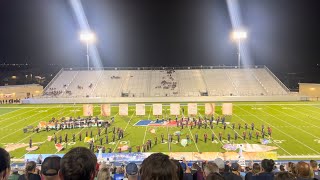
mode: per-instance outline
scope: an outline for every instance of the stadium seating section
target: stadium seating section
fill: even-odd
[[[176,70],[172,69],[152,70],[143,70],[139,69],[133,70],[120,70],[116,69],[108,70],[61,70],[45,89],[44,94],[45,97],[173,97],[171,96],[182,97],[211,96],[260,96],[287,95],[289,91],[276,77],[267,67],[260,68],[256,68],[233,69],[229,68],[217,69],[206,68],[198,69],[182,69]]]

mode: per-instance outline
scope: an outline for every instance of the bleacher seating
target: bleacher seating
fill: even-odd
[[[227,75],[226,72],[228,71],[224,69],[213,69],[215,70],[209,69],[205,69],[201,71],[203,71],[204,77],[205,80],[208,88],[208,92],[209,96],[228,96],[232,94],[236,95],[238,93],[237,92],[235,88],[232,84],[232,83],[231,79],[227,78],[226,79]]]
[[[254,74],[257,78],[262,84],[266,91],[268,95],[279,95],[283,94],[283,95],[287,94],[287,91],[282,87],[278,85],[280,84],[276,81],[275,80],[273,76],[267,71],[263,69],[254,69],[252,70]]]
[[[117,69],[107,70],[64,70],[55,77],[45,89],[44,96],[61,97],[168,97],[174,96],[181,97],[214,96],[253,96],[276,95],[284,95],[288,94],[288,89],[265,67],[263,68],[246,68],[242,69],[222,68],[180,69],[142,70],[121,70]],[[52,95],[52,91],[58,91]]]

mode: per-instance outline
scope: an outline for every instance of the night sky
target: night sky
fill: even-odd
[[[237,50],[235,45],[230,39],[229,34],[232,28],[226,1],[222,0],[187,0],[181,1],[173,0],[169,1],[159,0],[82,0],[83,7],[91,27],[98,39],[96,43],[104,67],[117,66],[187,66],[210,65],[237,65]],[[243,23],[249,32],[249,37],[246,41],[251,53],[252,64],[259,65],[266,65],[275,71],[292,72],[319,71],[320,57],[320,0],[239,0]],[[85,46],[79,39],[80,28],[69,2],[65,0],[0,0],[0,63],[23,63],[27,62],[33,65],[54,64],[60,64],[65,67],[86,66],[85,51]]]

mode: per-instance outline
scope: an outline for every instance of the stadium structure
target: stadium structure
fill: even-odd
[[[37,159],[40,154],[46,156],[63,153],[76,146],[88,146],[102,158],[112,159],[121,157],[127,160],[133,160],[141,161],[152,152],[164,152],[175,158],[186,157],[195,161],[208,160],[219,157],[225,160],[236,160],[243,164],[249,160],[259,160],[265,158],[285,160],[290,159],[320,159],[320,153],[316,148],[320,142],[318,135],[311,132],[317,132],[318,126],[314,124],[318,116],[318,104],[297,101],[306,100],[303,96],[292,92],[265,66],[246,66],[239,68],[235,66],[203,66],[199,67],[163,67],[153,68],[149,67],[129,68],[62,68],[44,89],[41,96],[32,97],[22,100],[22,105],[7,105],[1,109],[0,119],[3,131],[0,139],[3,146],[19,161],[23,159]],[[103,147],[107,153],[100,153]],[[294,148],[298,143],[301,148]],[[114,130],[119,129],[120,134]]]
[[[91,68],[90,70],[78,68],[63,68],[44,89],[43,94],[40,98],[29,99],[22,101],[25,103],[77,103],[128,102],[197,102],[220,101],[294,101],[301,100],[301,97],[291,94],[288,88],[265,66],[257,66],[236,68],[238,66],[214,66],[202,67],[166,67],[152,68],[148,67],[134,68]]]

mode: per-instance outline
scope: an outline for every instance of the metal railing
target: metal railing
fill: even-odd
[[[272,73],[268,67],[264,66],[264,67],[269,74],[276,80],[287,93],[290,93],[290,91],[277,77]]]
[[[46,91],[52,84],[57,78],[64,70],[64,68],[62,68],[55,76],[47,85],[44,89],[43,92],[44,94]]]
[[[239,69],[238,66],[182,66],[180,67],[92,67],[91,66],[90,71],[103,70],[183,70],[202,69]],[[63,68],[64,71],[87,71],[89,70],[85,67],[79,67],[81,68],[76,67],[78,68]],[[241,66],[241,69],[262,68],[266,67],[262,65],[248,65],[246,66]]]

